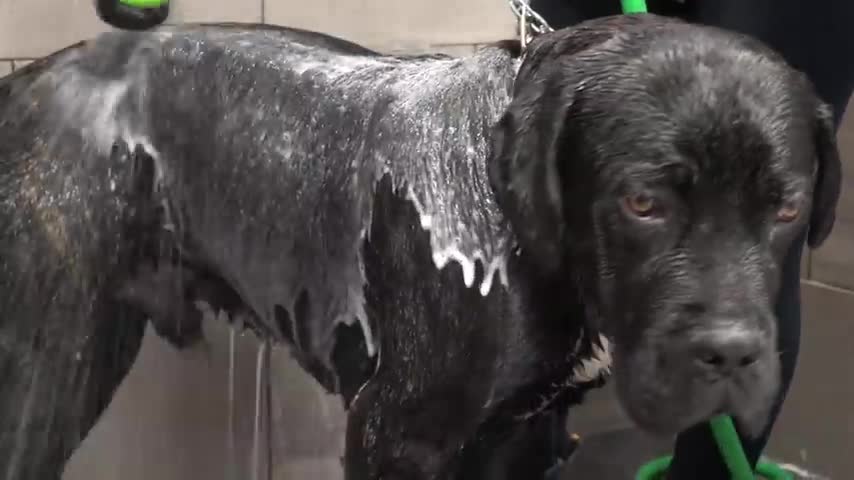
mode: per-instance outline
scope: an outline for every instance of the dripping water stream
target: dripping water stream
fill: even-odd
[[[235,345],[238,328],[234,320],[229,329],[228,385],[228,428],[227,451],[227,459],[228,473],[227,478],[230,480],[237,480],[236,469],[236,458],[235,447],[236,439],[235,396],[236,347]]]
[[[265,393],[264,397],[265,401],[265,415],[266,419],[264,424],[266,435],[265,461],[266,467],[264,480],[272,480],[273,474],[273,426],[272,403],[272,370],[271,366],[272,354],[272,345],[265,349],[266,354],[265,363],[266,367],[267,365],[264,386]]]
[[[270,343],[264,340],[258,348],[256,365],[255,408],[253,435],[253,469],[252,480],[272,480],[272,448],[270,440],[271,404],[270,399],[271,395],[270,382]]]

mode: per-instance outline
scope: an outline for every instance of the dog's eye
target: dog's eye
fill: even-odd
[[[648,218],[653,216],[656,210],[657,205],[654,197],[643,193],[634,193],[623,197],[623,203],[625,208],[632,214],[638,217],[644,218]]]
[[[778,210],[776,215],[777,221],[785,223],[790,223],[797,219],[800,213],[800,206],[798,202],[794,201],[785,201],[782,205]]]

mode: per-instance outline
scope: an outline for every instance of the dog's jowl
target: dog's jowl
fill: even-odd
[[[806,80],[758,42],[729,33],[650,16],[604,18],[539,37],[521,55],[513,41],[485,47],[471,57],[385,56],[339,39],[301,30],[245,25],[174,26],[150,33],[108,33],[40,60],[0,81],[0,470],[5,479],[59,479],[64,463],[97,420],[136,356],[146,321],[181,349],[202,336],[199,301],[247,319],[257,336],[287,345],[298,363],[349,408],[344,470],[347,479],[474,479],[535,478],[552,465],[553,425],[543,417],[577,402],[613,369],[622,405],[640,427],[670,434],[721,412],[732,414],[746,433],[762,428],[779,381],[773,304],[784,253],[803,234],[817,247],[832,230],[841,170],[827,110]]]

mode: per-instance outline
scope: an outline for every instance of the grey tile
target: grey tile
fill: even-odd
[[[229,331],[223,319],[205,322],[205,344],[188,350],[176,350],[151,331],[147,332],[139,357],[102,418],[70,460],[64,475],[63,480],[146,480],[150,479],[175,480],[202,478],[209,480],[230,480],[234,478],[252,478],[256,364],[258,343],[251,334],[236,336],[233,415],[235,420],[234,451],[229,451]],[[274,480],[311,478],[336,480],[341,478],[340,458],[343,446],[344,414],[340,400],[322,393],[321,387],[296,366],[285,349],[273,349],[272,357],[275,373],[272,384],[273,405],[272,422],[261,416],[261,425],[272,424],[274,429]],[[292,476],[304,473],[318,476]]]
[[[650,436],[633,428],[611,430],[582,438],[582,442],[578,449],[565,465],[560,479],[567,480],[587,479],[594,480],[632,480],[639,466],[648,461],[667,454],[672,450],[670,440]]]
[[[344,438],[346,427],[346,417],[341,398],[327,393],[297,365],[286,348],[279,348],[274,351],[273,362],[275,374],[273,378],[273,425],[275,440],[274,448],[282,465],[292,462],[302,466],[294,468],[327,468],[328,464],[324,460],[331,459],[340,467],[337,460],[344,454]]]
[[[107,31],[111,28],[100,20],[94,10],[93,2],[85,0],[62,1],[54,0],[0,0],[0,58],[39,58],[81,40],[91,38],[100,32]],[[218,1],[198,0],[184,0],[172,3],[169,23],[225,21],[250,22],[260,22],[262,17],[261,0]]]
[[[33,60],[27,59],[17,59],[12,61],[13,65],[13,68],[16,70],[24,67],[29,64],[33,62]]]
[[[842,192],[837,211],[837,222],[833,233],[825,245],[811,255],[811,279],[846,288],[854,288],[854,101],[851,102],[838,133],[838,141],[843,167],[843,175]]]
[[[201,22],[218,22],[222,21],[235,22],[262,22],[262,0],[220,0],[216,1],[204,0],[182,0],[171,2],[168,23]]]
[[[249,472],[249,458],[253,435],[255,341],[246,335],[237,342],[236,356],[237,360],[235,397],[236,449],[233,456],[228,451],[228,373],[227,335],[219,331],[207,336],[207,343],[204,347],[178,351],[149,330],[135,364],[117,392],[104,415],[69,461],[64,474],[64,480],[126,480],[202,478],[217,480],[227,480],[232,465],[237,472]]]
[[[573,409],[570,414],[569,425],[569,431],[579,434],[583,437],[589,434],[629,427],[632,423],[623,411],[617,400],[612,381],[602,388],[588,394],[583,404]]]
[[[839,129],[837,137],[841,158],[843,165],[843,187],[842,196],[837,214],[842,219],[854,222],[854,98],[852,98]]]
[[[770,453],[776,457],[801,464],[810,469],[834,479],[849,479],[854,469],[854,458],[851,454],[854,440],[854,379],[852,354],[854,343],[854,318],[851,314],[854,309],[854,294],[811,284],[803,284],[803,322],[801,347],[795,379],[769,447]]]
[[[48,0],[0,0],[0,57],[11,58],[38,58],[85,38],[89,38],[95,34],[110,29],[97,16],[94,11],[94,2],[83,0],[66,1]]]
[[[311,2],[297,2],[290,0],[265,0],[265,20],[270,23],[310,29],[332,34],[378,49],[401,42],[414,45],[459,44],[490,42],[513,34],[515,23],[506,2],[491,0],[472,0],[464,2],[456,2],[452,0],[424,1],[373,0],[369,2],[354,2],[346,0],[318,0]]]
[[[839,219],[832,234],[824,245],[820,249],[813,252],[811,262],[811,279],[817,281],[844,288],[854,289],[854,221]]]
[[[449,55],[457,57],[470,56],[473,52],[475,47],[471,44],[435,44],[433,45],[421,44],[414,42],[399,41],[372,47],[384,53],[395,54],[427,54],[436,53]]]
[[[308,458],[306,459],[295,459],[291,461],[285,462],[277,466],[274,472],[274,480],[339,480],[343,479],[343,470],[341,460],[337,458]]]
[[[366,45],[368,47],[380,52],[387,54],[397,54],[408,55],[429,53],[432,52],[431,46],[422,42],[403,40],[392,40],[377,44]]]
[[[458,57],[470,56],[474,53],[475,45],[473,44],[435,44],[430,46],[431,52],[441,53]]]
[[[813,253],[811,249],[805,248],[802,254],[801,258],[800,275],[802,279],[807,279],[811,278],[812,258]]]

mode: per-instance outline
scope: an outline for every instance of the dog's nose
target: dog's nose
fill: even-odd
[[[761,336],[756,332],[741,328],[729,328],[707,332],[695,340],[693,352],[697,363],[705,369],[723,375],[729,375],[736,371],[750,366],[757,362],[760,357],[762,350]]]

